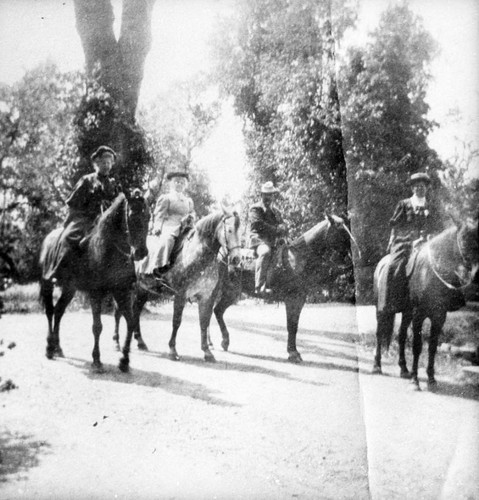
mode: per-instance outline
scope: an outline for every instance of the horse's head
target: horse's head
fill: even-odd
[[[128,225],[130,236],[130,244],[133,250],[133,256],[134,260],[141,260],[149,253],[146,244],[146,240],[148,232],[148,227],[150,216],[148,205],[143,196],[136,190],[130,199],[128,205]]]
[[[235,268],[239,266],[241,262],[241,241],[239,231],[240,223],[240,219],[237,212],[228,210],[225,206],[222,206],[223,212],[223,216],[220,223],[217,226],[215,235],[217,240],[220,244],[223,257],[228,257],[228,265],[235,267]]]
[[[457,232],[457,244],[460,255],[464,265],[470,275],[471,281],[477,285],[479,285],[479,244],[478,221],[469,220],[459,226]]]
[[[352,243],[358,246],[348,227],[344,219],[334,215],[327,215],[327,220],[330,224],[327,228],[324,244],[325,248],[330,249],[332,252],[330,259],[335,265],[347,268],[352,265],[352,256],[351,249]]]

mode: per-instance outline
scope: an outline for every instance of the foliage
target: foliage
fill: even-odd
[[[223,28],[216,45],[217,74],[224,92],[234,97],[236,110],[244,119],[247,153],[253,168],[252,184],[256,193],[259,184],[267,180],[272,180],[281,187],[281,204],[293,235],[301,233],[323,218],[324,211],[344,212],[347,205],[346,170],[342,147],[341,121],[335,71],[335,42],[341,38],[344,30],[354,22],[355,16],[347,1],[285,0],[250,0],[245,2],[239,17]]]
[[[473,165],[479,160],[479,150],[470,144],[463,143],[461,151],[457,151],[453,158],[446,162],[446,168],[441,174],[441,179],[443,184],[446,188],[445,197],[445,202],[446,212],[451,213],[454,218],[463,220],[468,217],[477,218],[479,214],[479,179],[471,175]]]
[[[143,73],[144,62],[151,46],[151,16],[154,2],[142,0],[123,0],[120,31],[117,38],[114,29],[114,14],[111,0],[74,0],[76,27],[81,40],[84,52],[88,79],[81,105],[77,107],[76,122],[79,131],[76,140],[80,156],[79,166],[75,174],[76,179],[90,170],[90,156],[95,149],[102,144],[110,145],[118,154],[114,173],[126,192],[142,184],[145,170],[152,160],[149,154],[143,132],[136,122],[136,113]]]
[[[26,73],[22,80],[11,86],[0,87],[0,136],[2,155],[0,159],[1,233],[1,251],[13,257],[20,277],[27,280],[34,277],[36,260],[42,238],[64,217],[64,200],[71,187],[71,181],[77,158],[74,136],[75,130],[72,117],[80,101],[84,86],[84,80],[80,73],[61,73],[53,63],[45,63]]]
[[[138,120],[145,131],[149,149],[154,159],[153,165],[147,168],[146,176],[150,202],[154,203],[164,189],[165,174],[170,171],[185,171],[189,173],[190,179],[188,191],[194,202],[197,215],[201,217],[207,214],[213,202],[209,189],[209,180],[206,172],[202,171],[194,164],[193,157],[194,151],[203,144],[216,122],[219,115],[220,106],[216,98],[208,88],[208,83],[205,77],[198,76],[195,81],[178,84],[159,96],[146,107],[140,108]]]
[[[383,14],[378,27],[371,35],[369,43],[365,47],[349,49],[346,65],[342,68],[340,91],[349,186],[352,227],[362,252],[363,260],[355,264],[373,267],[384,253],[389,235],[388,222],[396,204],[401,199],[411,195],[406,182],[412,172],[427,171],[433,179],[431,197],[439,213],[439,200],[443,193],[438,174],[444,167],[434,150],[428,146],[427,139],[436,124],[427,117],[429,107],[425,99],[427,84],[430,78],[429,64],[435,54],[436,47],[431,37],[425,30],[420,19],[414,15],[404,3],[387,9]],[[371,288],[371,283],[360,284]],[[438,229],[442,223],[438,220]]]

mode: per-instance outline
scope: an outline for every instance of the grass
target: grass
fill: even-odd
[[[455,312],[449,313],[440,339],[440,343],[444,342],[457,346],[461,346],[467,343],[471,343],[475,345],[479,345],[479,303],[475,302],[469,302],[466,308]],[[44,311],[39,300],[39,286],[37,282],[25,285],[14,284],[6,290],[0,293],[0,297],[3,301],[4,305],[3,313],[36,313]],[[85,295],[78,292],[69,307],[69,310],[80,310],[89,307],[89,302]],[[429,333],[429,321],[427,320],[424,325],[423,332],[426,340]],[[375,338],[369,335],[366,344],[375,343]],[[54,295],[58,298],[59,290],[55,289]]]
[[[37,282],[23,285],[14,284],[0,294],[4,306],[2,312],[3,314],[10,313],[37,313],[43,311],[43,307],[39,299],[39,286]],[[69,310],[77,310],[85,308],[89,303],[83,293],[77,293],[69,307]],[[59,295],[59,290],[55,289],[54,294],[55,300]]]

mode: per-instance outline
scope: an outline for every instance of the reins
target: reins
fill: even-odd
[[[441,283],[451,290],[461,290],[469,286],[472,281],[472,277],[466,284],[458,286],[453,285],[440,276],[439,272],[436,269],[430,243],[428,241],[427,246],[427,250],[429,262],[434,275],[438,278]],[[462,260],[468,270],[471,270],[467,260],[464,256],[459,243],[458,234],[456,236],[456,243]],[[459,279],[462,279],[456,274]]]
[[[230,215],[228,216],[224,216],[222,219],[224,233],[224,237],[226,249],[226,253],[222,253],[223,246],[220,246],[218,253],[220,257],[221,258],[220,263],[227,265],[227,263],[223,261],[228,257],[231,252],[236,249],[241,248],[241,245],[237,245],[233,247],[229,248],[227,242],[227,234],[226,232],[227,230],[225,222],[228,218],[235,217],[234,215]]]

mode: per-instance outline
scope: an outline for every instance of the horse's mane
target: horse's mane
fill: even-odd
[[[218,225],[225,215],[222,211],[216,211],[199,220],[195,225],[195,229],[197,233],[200,238],[211,236],[213,236],[216,229]],[[234,213],[235,219],[235,226],[237,230],[239,223],[239,217]]]
[[[108,222],[111,218],[115,217],[121,205],[126,203],[126,197],[123,193],[119,193],[111,205],[103,214],[100,219],[102,223]]]
[[[442,244],[445,240],[449,240],[452,235],[456,233],[458,229],[456,225],[451,225],[451,226],[447,228],[440,233],[436,235],[429,240],[429,243],[433,245],[437,245],[442,246]]]
[[[309,247],[313,244],[315,244],[329,226],[329,220],[325,219],[311,228],[293,241],[290,246],[295,249],[301,249],[307,247]]]

